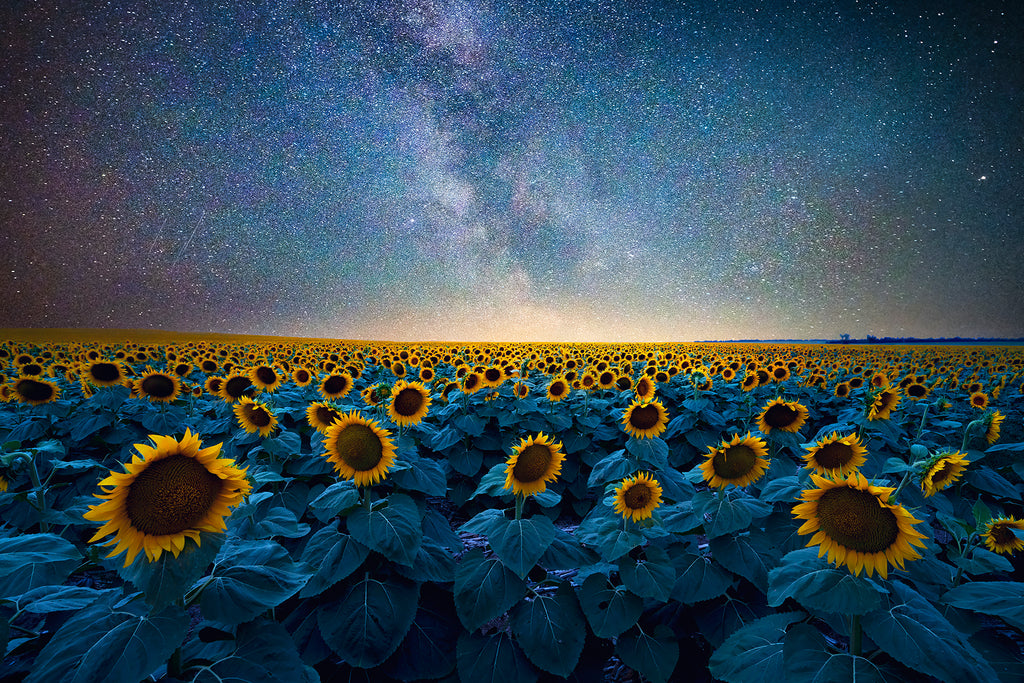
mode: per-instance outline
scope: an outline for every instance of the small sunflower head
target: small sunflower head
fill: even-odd
[[[561,444],[542,432],[535,436],[523,438],[506,461],[506,480],[503,488],[512,491],[514,495],[523,497],[542,493],[546,490],[546,484],[555,481],[560,473],[564,457]]]
[[[668,423],[668,414],[663,404],[657,400],[652,400],[644,402],[634,399],[624,412],[622,419],[623,428],[630,436],[638,439],[653,438],[664,432]]]
[[[758,429],[765,434],[769,434],[773,429],[793,433],[798,432],[808,419],[809,413],[808,409],[798,402],[787,402],[779,396],[765,405],[757,419]]]
[[[997,409],[986,413],[983,419],[983,423],[986,427],[985,436],[986,442],[990,445],[994,443],[999,438],[1001,425],[1005,417]]]
[[[986,547],[991,551],[1002,554],[1011,554],[1024,548],[1024,531],[1024,520],[1018,520],[1013,516],[994,518],[988,522],[983,536]]]
[[[418,424],[428,412],[431,401],[430,391],[420,382],[408,382],[399,379],[392,387],[391,398],[388,408],[388,415],[396,425],[407,425]]]
[[[631,519],[636,522],[650,518],[653,512],[662,502],[662,488],[657,480],[646,473],[640,473],[635,476],[624,478],[615,490],[615,512],[621,515],[626,519]]]
[[[749,432],[745,437],[735,434],[731,441],[724,441],[716,448],[710,448],[701,467],[703,478],[711,487],[725,488],[730,485],[743,487],[761,478],[769,467],[767,442],[757,437],[753,437]]]
[[[817,474],[836,478],[840,478],[858,469],[866,461],[867,451],[856,434],[842,436],[834,432],[828,436],[821,439],[811,446],[807,447],[807,452],[803,457],[806,462],[805,468],[813,470]]]
[[[340,477],[347,480],[353,480],[356,486],[363,486],[375,484],[383,480],[394,463],[396,456],[395,448],[388,430],[380,428],[377,422],[365,418],[356,411],[350,411],[333,422],[326,430],[324,444],[326,457]]]

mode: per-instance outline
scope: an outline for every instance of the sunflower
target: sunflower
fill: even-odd
[[[741,387],[744,392],[748,392],[759,386],[759,378],[757,374],[749,371],[744,377],[741,383]]]
[[[243,396],[252,397],[255,393],[255,389],[250,379],[247,374],[238,372],[233,372],[225,378],[220,387],[218,395],[228,403],[233,403]]]
[[[605,370],[599,373],[597,380],[599,388],[602,389],[610,389],[615,386],[617,378],[616,373],[610,370]]]
[[[511,489],[516,496],[527,496],[542,493],[546,490],[546,483],[554,481],[560,473],[565,454],[561,451],[562,445],[541,432],[535,437],[522,438],[520,443],[513,450],[506,463],[506,474],[505,489]]]
[[[312,373],[307,367],[300,366],[293,369],[291,375],[293,383],[299,387],[304,387],[309,385],[313,381],[314,377]]]
[[[1011,516],[997,518],[990,520],[983,535],[986,547],[991,551],[1002,554],[1010,554],[1018,550],[1024,549],[1024,539],[1014,533],[1014,529],[1024,532],[1024,520],[1018,520]]]
[[[890,487],[873,486],[860,472],[852,472],[847,478],[834,481],[811,473],[811,479],[818,488],[803,490],[802,501],[792,511],[796,518],[806,520],[798,530],[799,535],[814,534],[806,546],[819,545],[819,557],[827,553],[828,561],[838,566],[845,564],[856,577],[864,569],[870,577],[876,569],[883,578],[887,578],[889,564],[903,568],[906,560],[920,559],[921,555],[911,546],[926,547],[920,539],[925,537],[912,526],[921,522],[900,505],[887,502],[894,489]]]
[[[978,409],[983,410],[987,408],[989,401],[988,395],[980,391],[976,391],[970,395],[969,400],[971,406]]]
[[[560,401],[568,395],[570,390],[569,384],[564,377],[557,377],[551,381],[547,388],[547,397],[549,401],[556,402]]]
[[[656,383],[652,376],[645,375],[639,378],[634,387],[634,391],[636,396],[636,400],[643,402],[652,400],[656,392]]]
[[[627,519],[631,519],[636,522],[650,518],[654,509],[660,506],[662,499],[662,488],[657,480],[646,473],[640,473],[632,477],[625,477],[616,489],[614,511]]]
[[[60,388],[54,383],[44,379],[30,376],[22,376],[17,378],[10,384],[12,396],[20,402],[36,406],[56,401],[60,394]]]
[[[745,438],[736,433],[730,442],[723,441],[718,448],[710,448],[705,460],[700,466],[704,479],[710,486],[724,488],[731,484],[738,487],[746,486],[763,476],[769,465],[767,444],[761,439],[753,436],[748,432]]]
[[[204,390],[209,394],[213,396],[219,396],[221,387],[222,387],[224,380],[222,377],[216,376],[208,376],[204,382]]]
[[[630,436],[640,439],[656,437],[667,429],[668,417],[666,409],[660,401],[656,400],[642,402],[634,399],[624,412],[622,418],[624,429]]]
[[[792,433],[796,433],[806,423],[809,413],[808,409],[798,402],[786,402],[781,397],[777,397],[765,405],[757,419],[758,428],[763,433],[768,434],[774,429]]]
[[[470,372],[464,376],[460,388],[466,395],[474,393],[479,390],[484,386],[481,374],[474,371],[475,372]]]
[[[939,453],[929,459],[924,466],[920,481],[920,485],[925,497],[929,497],[941,490],[951,485],[960,478],[969,463],[966,459],[966,454],[948,451]]]
[[[248,376],[253,385],[261,392],[271,393],[275,391],[280,387],[284,380],[284,375],[280,373],[278,368],[268,364],[261,364],[253,367],[248,370]]]
[[[326,459],[333,464],[335,470],[342,479],[353,479],[356,486],[363,486],[375,484],[383,480],[394,463],[396,457],[395,448],[390,438],[390,431],[381,428],[377,422],[363,417],[355,410],[343,415],[326,429],[324,442]]]
[[[341,371],[337,371],[328,375],[321,381],[318,389],[320,394],[327,400],[335,400],[344,397],[351,389],[353,385],[351,377],[347,372]]]
[[[311,426],[319,432],[325,434],[328,427],[335,421],[341,418],[342,414],[336,407],[329,403],[325,402],[313,402],[307,407],[306,412],[307,420]]]
[[[114,386],[123,383],[126,377],[124,367],[120,361],[95,361],[88,364],[83,368],[84,374],[87,380],[95,386],[104,387]]]
[[[496,387],[503,383],[505,377],[501,367],[492,365],[482,370],[482,375],[483,385],[485,388]]]
[[[808,453],[803,456],[806,462],[805,469],[813,469],[818,475],[824,475],[834,478],[841,478],[847,474],[856,470],[866,461],[867,451],[856,434],[841,436],[834,432],[828,436],[821,439],[811,446],[807,447]]]
[[[847,382],[839,382],[835,387],[833,392],[836,397],[840,398],[844,398],[850,395],[851,389],[851,385]]]
[[[150,435],[153,445],[135,444],[138,454],[124,465],[125,473],[112,472],[98,484],[104,492],[95,496],[105,500],[82,515],[87,520],[104,523],[89,542],[114,534],[104,545],[115,545],[108,558],[128,550],[124,566],[128,567],[143,550],[150,561],[158,561],[163,551],[170,551],[176,558],[185,546],[185,537],[191,538],[199,545],[201,531],[222,532],[226,529],[224,520],[252,489],[243,469],[238,469],[233,459],[218,459],[222,444],[202,449],[198,436],[187,430],[180,442],[171,436]]]
[[[258,432],[262,438],[270,435],[278,425],[277,418],[264,403],[257,402],[246,396],[242,396],[232,409],[241,427],[248,433]]]
[[[868,420],[886,420],[890,418],[892,411],[900,401],[900,394],[888,387],[881,390],[875,398],[869,409],[868,416]]]
[[[392,388],[391,398],[388,408],[388,415],[396,425],[407,425],[418,424],[427,413],[431,402],[430,392],[422,382],[408,382],[400,379]]]
[[[985,415],[984,422],[986,426],[985,436],[986,442],[990,445],[994,443],[999,437],[1001,424],[1005,418],[997,409]]]
[[[928,387],[922,383],[915,381],[908,384],[904,389],[904,394],[911,400],[917,401],[927,397],[930,393]]]
[[[529,395],[530,391],[530,387],[525,383],[520,381],[521,382],[516,382],[513,386],[513,393],[516,398],[521,399],[525,399]]]

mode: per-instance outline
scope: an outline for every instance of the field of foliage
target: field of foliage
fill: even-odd
[[[0,348],[0,681],[439,681],[471,683],[551,681],[1024,681],[1024,397],[1024,347],[722,344],[421,344],[158,335],[129,339],[54,333],[36,338],[10,333]]]

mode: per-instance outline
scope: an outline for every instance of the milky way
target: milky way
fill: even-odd
[[[0,327],[114,327],[403,340],[670,340],[863,336],[1024,336],[1024,152],[1024,9],[1015,2],[469,2],[243,2],[14,2],[0,11],[0,201]]]

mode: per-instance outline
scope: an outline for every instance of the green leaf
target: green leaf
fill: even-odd
[[[537,679],[537,675],[519,647],[506,632],[501,632],[491,635],[483,635],[464,632],[459,635],[457,646],[457,667],[460,680],[476,683],[534,683]]]
[[[248,537],[256,539],[283,538],[300,538],[306,536],[310,530],[309,524],[299,522],[295,513],[283,506],[277,506],[267,511],[253,527]]]
[[[463,439],[463,435],[461,431],[449,425],[435,432],[430,438],[430,447],[433,451],[438,452],[443,451],[457,443]]]
[[[475,448],[458,447],[451,450],[448,455],[448,462],[456,473],[462,474],[468,477],[476,477],[483,463],[483,454],[479,449]]]
[[[193,683],[279,683],[284,680],[296,683],[318,683],[320,676],[311,668],[306,666],[301,659],[291,636],[280,623],[267,619],[260,619],[238,626],[234,650],[226,656],[206,666],[196,674]]]
[[[898,581],[892,581],[891,585],[892,605],[889,609],[881,609],[864,615],[861,620],[864,633],[893,658],[914,669],[948,682],[960,680],[983,681],[996,681],[995,673],[983,658],[949,622],[926,600],[911,588]]]
[[[205,618],[224,624],[236,624],[251,620],[267,609],[278,605],[301,589],[313,572],[294,562],[283,547],[272,541],[244,541],[231,539],[223,548],[209,577],[200,580],[203,586],[199,605]]]
[[[265,451],[274,457],[287,460],[287,459],[298,456],[301,451],[302,443],[301,437],[297,432],[289,431],[281,431],[277,436],[263,439],[262,446]]]
[[[489,495],[495,497],[507,494],[512,494],[510,490],[504,488],[506,477],[507,464],[503,461],[492,466],[480,479],[476,489],[470,498],[475,498],[480,495]]]
[[[705,514],[711,513],[712,520],[704,525],[708,539],[746,529],[755,517],[762,517],[770,514],[772,507],[768,504],[743,494],[735,494],[735,499],[723,491],[719,491],[716,498],[710,501],[702,508],[695,499],[694,508]]]
[[[807,616],[802,612],[787,612],[770,615],[753,621],[740,628],[726,639],[710,658],[709,667],[713,676],[729,683],[761,683],[768,681],[785,680],[783,648],[782,640],[789,625]]]
[[[413,499],[404,494],[394,493],[388,496],[384,504],[368,512],[363,506],[355,509],[347,518],[349,532],[357,541],[397,563],[409,565],[414,561],[422,541],[422,527],[420,513]]]
[[[670,532],[678,534],[691,534],[704,523],[703,514],[694,509],[692,500],[688,500],[658,509],[662,522],[663,528]]]
[[[668,468],[668,456],[669,450],[666,442],[661,437],[638,439],[630,437],[625,444],[626,450],[642,464],[650,465],[650,469],[658,470]]]
[[[643,610],[643,600],[622,586],[612,586],[603,574],[596,573],[588,576],[578,590],[578,596],[583,611],[595,634],[600,638],[615,638],[635,624]]]
[[[955,564],[969,574],[974,575],[983,574],[995,571],[1013,572],[1013,564],[1004,556],[980,547],[974,547],[970,557],[965,557],[957,554],[951,550],[949,554]]]
[[[591,565],[598,561],[599,557],[596,552],[581,545],[575,536],[561,529],[556,528],[556,532],[552,542],[544,552],[537,563],[546,569],[574,569]]]
[[[1024,583],[1007,581],[994,581],[990,582],[972,582],[955,587],[943,595],[942,601],[954,606],[1003,618],[1006,622],[1017,629],[1024,630]]]
[[[679,655],[678,641],[671,629],[664,624],[658,624],[648,633],[638,627],[634,627],[619,637],[616,643],[615,651],[625,664],[641,674],[654,683],[664,683],[668,681],[676,665]]]
[[[171,407],[166,409],[156,410],[149,410],[143,414],[141,425],[151,433],[158,434],[175,434],[181,431],[184,425],[186,415],[183,409],[179,407]]]
[[[394,568],[399,573],[417,582],[425,582],[432,581],[440,583],[449,583],[453,581],[455,568],[455,559],[446,549],[430,539],[425,538],[420,547],[414,562],[409,566],[396,564]]]
[[[466,553],[461,559],[456,569],[454,585],[454,596],[457,614],[467,630],[474,631],[491,619],[503,614],[527,593],[526,583],[499,560],[493,557],[485,558],[481,550],[477,548]]]
[[[744,532],[710,538],[709,548],[714,558],[726,569],[749,580],[763,592],[768,591],[768,574],[771,568],[776,566],[779,559],[778,552],[771,546],[770,541],[765,535],[760,533],[752,534]]]
[[[428,458],[413,458],[410,463],[410,467],[396,472],[391,477],[392,481],[403,489],[420,492],[433,496],[444,496],[447,488],[447,482],[444,470],[438,461]]]
[[[0,597],[16,597],[32,588],[62,583],[82,560],[82,555],[74,545],[62,537],[47,533],[38,533],[5,538],[0,538]]]
[[[63,624],[39,655],[27,683],[46,683],[57,680],[72,683],[136,683],[155,672],[181,643],[185,636],[190,618],[180,607],[172,607],[150,616],[139,600],[117,608],[118,595],[110,592],[80,611]]]
[[[759,499],[765,502],[774,502],[793,503],[801,496],[802,488],[798,478],[793,475],[776,478],[769,482],[762,488]]]
[[[220,551],[225,541],[225,534],[221,533],[202,531],[200,535],[200,546],[190,539],[186,539],[184,548],[176,559],[171,552],[164,552],[156,562],[151,562],[141,553],[129,567],[118,567],[118,573],[126,580],[130,582],[143,592],[146,602],[155,610],[171,605],[182,597],[196,581],[202,577]]]
[[[460,531],[471,534],[486,537],[493,531],[504,525],[506,519],[503,511],[498,509],[489,508],[479,513],[465,523],[460,527]]]
[[[999,497],[1014,500],[1020,500],[1021,496],[1017,487],[995,471],[985,466],[980,466],[976,468],[969,468],[964,477],[965,482],[979,490],[987,492]]]
[[[314,569],[314,573],[300,591],[300,597],[305,598],[317,595],[352,574],[363,562],[369,554],[370,550],[347,534],[338,533],[338,521],[336,520],[311,536],[303,552],[301,560]]]
[[[618,450],[611,453],[594,465],[588,479],[588,488],[603,488],[606,484],[619,481],[625,477],[629,476],[638,469],[638,465],[626,458],[624,450]]]
[[[626,588],[642,598],[650,598],[663,602],[668,600],[671,590],[676,580],[676,571],[667,553],[662,548],[655,546],[649,546],[644,549],[645,559],[636,560],[629,556],[623,556],[618,561],[619,571],[622,581]]]
[[[416,614],[419,595],[419,585],[402,577],[396,576],[382,580],[367,575],[364,579],[350,586],[344,597],[339,601],[322,606],[318,611],[318,621],[324,641],[346,662],[357,668],[372,668],[381,664],[395,651],[406,635]]]
[[[768,605],[775,607],[781,606],[787,598],[792,598],[809,609],[845,614],[867,614],[882,605],[882,596],[888,592],[866,577],[855,577],[849,571],[836,569],[829,566],[818,556],[816,548],[805,548],[790,552],[782,559],[782,564],[769,572]]]
[[[320,522],[325,522],[355,507],[359,501],[359,492],[351,480],[334,483],[308,504],[314,515]]]
[[[93,588],[74,586],[43,586],[27,592],[17,598],[17,604],[20,609],[30,613],[43,614],[53,612],[79,610],[85,608],[110,591],[115,591],[119,589],[98,590]]]
[[[396,651],[379,669],[386,674],[404,681],[442,678],[452,673],[456,666],[456,653],[452,645],[463,630],[456,614],[451,591],[432,587],[428,584],[423,586],[418,609],[410,629]]]
[[[511,520],[501,517],[499,523],[493,525],[488,531],[487,537],[494,551],[504,564],[521,578],[525,578],[537,561],[554,539],[556,529],[550,519],[541,514],[527,519]]]
[[[830,683],[834,681],[855,681],[859,683],[885,683],[887,679],[880,668],[864,657],[853,656],[842,652],[836,653],[830,652],[824,636],[814,627],[804,622],[791,625],[786,633],[783,649],[786,676],[783,680],[804,681],[811,683]]]
[[[71,422],[69,435],[73,441],[80,442],[87,439],[97,432],[113,424],[114,420],[114,416],[108,412],[103,412],[99,414],[84,416]]]
[[[734,576],[712,560],[710,556],[700,554],[686,553],[673,559],[679,574],[670,596],[681,603],[692,604],[722,596],[732,584]]]
[[[510,624],[517,641],[531,662],[536,666],[558,676],[567,677],[575,668],[583,649],[586,633],[584,617],[575,594],[568,584],[562,583],[553,594],[545,593],[517,604],[510,612]]]

